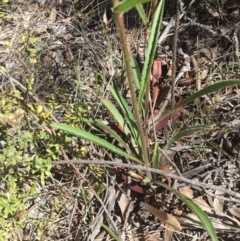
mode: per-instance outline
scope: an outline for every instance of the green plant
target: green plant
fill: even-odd
[[[0,240],[4,240],[7,238],[13,240],[13,235],[14,230],[23,228],[28,218],[26,212],[29,200],[38,196],[37,185],[45,185],[46,178],[53,178],[50,171],[51,165],[50,160],[59,157],[61,153],[57,152],[59,146],[58,142],[67,134],[55,138],[44,130],[43,125],[39,128],[36,127],[32,128],[31,114],[28,107],[22,102],[22,97],[16,98],[13,92],[6,92],[2,91],[0,98],[0,176],[1,180],[0,197]],[[39,106],[36,109],[32,106],[34,113],[39,114],[44,113]],[[48,148],[41,148],[43,143]],[[17,90],[15,93],[20,96],[22,96]],[[27,119],[29,125],[25,125]]]
[[[148,166],[159,167],[160,154],[158,143],[155,146],[152,157],[150,159],[149,141],[147,136],[149,131],[148,126],[148,105],[149,107],[148,99],[150,74],[156,49],[158,34],[162,19],[164,6],[164,1],[161,0],[155,9],[152,23],[148,22],[146,15],[141,4],[148,1],[131,0],[119,2],[116,0],[114,1],[114,11],[120,34],[127,74],[133,108],[131,109],[124,98],[118,90],[112,86],[108,87],[116,103],[114,103],[107,99],[103,99],[102,103],[112,115],[115,121],[107,125],[100,120],[88,118],[82,120],[87,123],[94,129],[101,129],[105,135],[111,136],[118,144],[118,146],[96,135],[75,127],[64,124],[51,124],[55,128],[87,140],[111,151],[135,162]],[[127,46],[124,26],[123,21],[123,13],[132,7],[136,7],[145,25],[150,33],[145,61],[142,73],[140,73],[135,60],[133,56],[130,56]],[[216,234],[209,218],[194,202],[170,187],[158,181],[152,180],[151,172],[147,172],[145,182],[152,182],[169,190],[179,197],[199,218],[213,240],[217,240]],[[240,84],[240,80],[229,80],[213,84],[193,94],[167,111],[158,118],[155,123],[160,121],[172,115],[185,105],[200,97],[225,87]],[[171,144],[180,138],[198,131],[208,130],[210,127],[203,125],[193,127],[177,132],[168,142],[163,149],[167,149]],[[138,100],[136,96],[135,90],[139,93]],[[114,233],[110,234],[117,240]]]
[[[30,30],[26,30],[22,36],[19,42],[20,46],[19,45],[19,50],[20,52],[24,52],[28,55],[29,59],[29,63],[34,64],[36,64],[37,63],[36,54],[37,53],[36,48],[37,38],[36,38],[31,34]]]
[[[27,203],[28,199],[36,196],[37,194],[36,184],[39,178],[44,185],[45,177],[51,177],[50,168],[50,161],[36,156],[31,156],[27,153],[27,149],[34,139],[32,132],[18,130],[17,133],[10,133],[10,129],[8,129],[8,134],[3,127],[1,123],[1,140],[0,163],[0,169],[1,183],[2,187],[0,191],[0,217],[2,234],[0,234],[1,240],[7,237],[11,237],[11,233],[18,227],[21,228],[26,219],[22,217],[19,221],[15,219],[21,213],[25,213],[27,208]],[[30,184],[29,177],[34,175],[36,181],[32,180]],[[20,172],[23,168],[25,172]],[[21,166],[20,170],[17,166]]]

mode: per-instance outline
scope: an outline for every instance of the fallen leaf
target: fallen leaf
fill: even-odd
[[[157,234],[153,233],[154,234],[150,234],[150,236],[145,240],[148,241],[158,241],[159,240],[157,236]]]
[[[136,181],[132,181],[132,179],[130,183],[127,182],[127,175],[124,173],[122,173],[122,177],[125,183],[127,183],[132,191],[142,194],[146,194],[151,195],[155,193],[155,191],[150,188],[146,187],[142,185],[140,184],[142,183],[137,183]]]
[[[125,240],[129,240],[134,241],[144,240],[145,237],[143,232],[137,232],[136,234],[135,230],[135,226],[132,224],[128,224],[126,230],[127,230],[126,235],[129,238]]]
[[[122,216],[123,220],[125,216],[125,212],[131,200],[130,199],[130,198],[125,195],[125,193],[119,190],[118,189],[117,196],[117,200],[119,207],[121,211]],[[122,190],[127,191],[127,187],[126,183],[123,183],[122,187],[121,185]]]
[[[146,207],[146,209],[161,221],[180,231],[182,230],[182,228],[180,224],[177,219],[173,216],[163,211],[159,210],[152,206],[147,203],[145,203]]]
[[[108,25],[108,21],[107,17],[106,8],[104,11],[103,18],[103,22],[105,25],[106,27]]]
[[[183,110],[183,106],[180,107],[171,114],[170,114],[163,119],[158,122],[155,126],[155,130],[157,131],[161,129],[166,127],[168,123],[168,122],[172,117],[172,121],[174,121],[180,116],[181,116],[182,113],[184,109]],[[183,98],[180,96],[178,101],[177,104],[181,103]]]
[[[117,134],[122,135],[120,134],[125,134],[124,131],[123,127],[118,123],[116,122],[115,122],[108,123],[108,126],[112,128],[111,129],[115,131]]]
[[[162,74],[162,68],[161,61],[157,59],[156,60],[155,59],[153,63],[152,76],[152,89],[153,95],[152,102],[155,104],[158,98],[158,97],[160,90],[158,85],[158,81],[160,77]]]
[[[167,227],[170,225],[166,224],[165,233],[164,237],[164,241],[171,241],[172,240],[173,230]]]
[[[155,130],[157,131],[161,129],[166,127],[168,123],[168,122],[171,118],[172,114],[173,116],[172,118],[174,122],[180,115],[181,117],[181,115],[183,111],[183,107],[182,106],[180,107],[171,114],[167,116],[156,124],[155,126]]]
[[[234,205],[232,206],[227,210],[232,214],[232,215],[240,219],[240,208],[239,208]]]
[[[183,211],[183,209],[178,208],[174,210],[174,214],[178,216],[182,215]]]
[[[214,210],[214,211],[219,212],[223,212],[223,207],[224,201],[217,198],[214,198],[213,204]],[[216,196],[220,196],[219,195],[223,196],[224,194],[224,192],[217,190],[216,189],[215,194]]]
[[[17,218],[21,218],[26,214],[26,210],[18,210],[15,214],[16,219]]]
[[[202,223],[201,223],[196,215],[192,213],[185,213],[177,219],[187,227],[189,226],[197,228],[201,228],[202,230],[203,226]],[[223,222],[223,219],[215,216],[213,220],[212,220],[214,223],[214,227],[216,231],[223,232],[227,231],[230,232],[235,232],[232,230],[236,230],[238,232],[239,232],[239,228],[236,226],[237,227],[233,227],[233,225],[226,223],[228,222]]]
[[[70,17],[66,18],[56,21],[58,22],[56,23],[69,23],[70,22],[72,18]]]
[[[155,129],[156,131],[161,130],[161,129],[166,127],[168,123],[168,121],[170,118],[170,116],[166,116],[165,118],[160,121],[155,125]]]
[[[205,4],[206,8],[210,14],[214,17],[218,17],[219,19],[220,15],[217,9],[213,7],[209,4]]]
[[[202,210],[208,212],[208,213],[212,213],[212,211],[210,207],[201,196],[199,197],[198,197],[192,200],[202,209]]]
[[[187,186],[179,188],[180,193],[181,193],[188,197],[189,198],[193,198],[193,190]]]
[[[142,176],[133,171],[129,171],[129,175],[131,175],[131,177],[141,181],[143,178]]]
[[[52,9],[52,10],[49,17],[49,23],[54,23],[56,20],[57,13],[56,9]]]
[[[159,170],[162,170],[168,173],[172,172],[171,171],[168,166],[161,164],[159,166]],[[164,177],[167,179],[169,186],[171,182],[171,178],[169,177]]]

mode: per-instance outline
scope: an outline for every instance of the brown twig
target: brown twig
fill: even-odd
[[[238,199],[240,199],[240,194],[230,190],[223,187],[218,186],[204,183],[202,182],[197,181],[188,179],[171,173],[168,173],[164,171],[148,167],[134,164],[129,164],[110,161],[100,160],[84,160],[79,159],[75,160],[71,160],[67,161],[68,160],[54,161],[53,160],[52,165],[65,164],[71,164],[76,170],[77,168],[72,164],[96,164],[114,166],[121,166],[134,169],[148,171],[154,173],[160,174],[166,177],[169,177],[186,183],[191,185],[196,186],[203,188],[208,188],[213,190],[217,190],[221,191]],[[234,199],[230,201],[234,202]]]
[[[180,4],[179,0],[176,0],[176,16],[174,32],[173,44],[172,46],[173,50],[172,63],[172,75],[171,98],[171,106],[173,109],[175,102],[174,93],[175,87],[175,83],[176,71],[177,67],[176,69],[177,60],[176,62],[177,52],[177,48],[178,36],[178,32],[180,16],[179,4]]]

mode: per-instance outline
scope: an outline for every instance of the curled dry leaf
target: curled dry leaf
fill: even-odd
[[[145,194],[152,195],[156,193],[156,190],[154,190],[151,188],[147,186],[142,185],[140,182],[143,178],[142,176],[133,171],[129,171],[127,174],[124,170],[122,174],[122,180],[123,178],[124,182],[129,184],[130,188],[133,191],[141,194]],[[161,164],[159,166],[159,170],[162,170],[168,173],[172,172],[171,171],[169,167],[165,165]],[[169,186],[171,183],[171,178],[169,177],[164,177],[164,179],[166,179]],[[130,183],[127,182],[128,177],[130,174],[131,178],[134,178],[134,180],[130,179],[131,180]],[[138,181],[136,180],[139,180],[139,183]]]
[[[156,59],[156,61],[155,59],[153,63],[152,76],[152,81],[151,86],[152,84],[152,89],[153,95],[152,102],[155,104],[158,98],[158,97],[160,90],[158,85],[158,81],[160,77],[162,74],[162,65],[160,60]]]
[[[158,109],[160,105],[160,104],[165,98],[169,91],[168,87],[165,91],[163,91],[164,89],[158,82],[160,77],[162,74],[162,65],[164,65],[164,62],[159,60],[160,59],[156,59],[155,61],[154,59],[153,65],[151,79],[151,86],[153,94],[152,95],[152,101],[155,107],[153,113],[156,114],[158,113]],[[155,127],[156,131],[161,129],[167,126],[169,120],[172,119],[173,121],[177,119],[181,114],[183,111],[183,107],[180,107],[171,114],[160,121],[159,121]],[[160,88],[162,93],[161,94],[159,98]],[[182,98],[180,97],[179,104],[182,100]]]
[[[183,209],[178,208],[174,210],[174,214],[177,216],[178,216],[182,215],[183,211]]]
[[[105,25],[106,27],[108,25],[108,21],[107,17],[106,8],[104,11],[103,18],[103,22]]]
[[[26,215],[26,210],[18,210],[15,215],[16,218],[21,218]]]
[[[240,208],[236,207],[236,205],[232,205],[234,206],[231,206],[228,210],[232,215],[240,219]]]
[[[214,17],[220,18],[222,15],[222,13],[220,16],[219,10],[215,8],[209,4],[206,4],[206,8],[210,14]]]
[[[193,190],[187,186],[179,188],[180,193],[181,193],[188,197],[189,198],[193,198]]]
[[[124,194],[126,193],[123,193],[123,192],[119,190],[117,193],[117,200],[119,207],[121,211],[122,216],[123,220],[125,216],[124,217],[127,208],[131,200],[129,200],[131,199]],[[122,183],[124,184],[120,187],[125,191],[127,191],[127,188],[126,183]]]
[[[147,203],[145,203],[146,207],[146,209],[161,221],[170,226],[180,231],[182,230],[182,228],[180,224],[177,219],[173,216],[163,211],[159,210],[156,208],[152,206]]]
[[[224,201],[219,199],[216,197],[213,202],[214,211],[219,212],[223,212],[223,209]],[[216,190],[215,193],[216,196],[220,196],[219,195],[223,196],[224,194],[222,191]]]
[[[171,171],[168,166],[161,164],[159,166],[159,170],[162,170],[168,173],[172,172]],[[171,183],[171,178],[169,177],[164,177],[167,179],[168,183],[169,186]]]
[[[202,210],[208,212],[208,213],[212,213],[212,211],[210,207],[202,197],[200,197],[202,196],[198,197],[192,200],[202,209]]]
[[[168,123],[168,121],[172,119],[174,121],[180,117],[183,111],[184,110],[182,106],[180,107],[171,114],[167,116],[163,119],[158,122],[155,126],[155,130],[157,131],[161,129],[166,127]],[[181,96],[177,104],[181,103],[182,99],[182,98]]]
[[[155,129],[156,131],[161,130],[161,129],[166,127],[168,123],[168,121],[170,118],[170,116],[166,116],[166,117],[156,124]]]
[[[143,186],[142,184],[135,181],[130,180],[132,181],[129,183],[128,183],[131,190],[138,193],[142,194],[146,194],[151,195],[155,193],[156,192],[152,189],[148,187]],[[127,175],[126,173],[122,173],[122,177],[125,183],[127,183]]]
[[[133,171],[129,171],[129,175],[131,175],[131,177],[136,179],[140,181],[144,178],[143,177],[135,172]]]
[[[115,122],[108,123],[108,126],[112,128],[111,129],[115,131],[117,134],[122,135],[120,134],[125,134],[124,131],[123,127],[118,123],[116,122]]]

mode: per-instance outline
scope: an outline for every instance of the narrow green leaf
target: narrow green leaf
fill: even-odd
[[[129,154],[112,144],[103,139],[88,132],[82,130],[78,128],[69,126],[70,125],[62,124],[58,124],[54,123],[54,124],[50,125],[54,128],[64,131],[73,135],[84,139],[89,141],[93,143],[109,150],[122,156],[130,159],[134,161],[142,164],[142,162],[140,160],[133,156]]]
[[[197,126],[191,127],[178,133],[171,138],[168,142],[163,148],[164,150],[168,149],[168,148],[172,143],[181,138],[188,135],[192,134],[192,133],[204,130],[206,130],[210,129],[210,127],[205,125],[199,125]]]
[[[116,240],[117,241],[122,241],[109,227],[102,223],[98,223],[109,233],[110,236],[111,234],[112,238]]]
[[[141,77],[138,64],[136,60],[132,54],[131,57],[131,65],[134,79],[136,88],[138,92],[140,89]]]
[[[231,86],[236,85],[240,85],[240,80],[228,80],[226,81],[221,81],[217,83],[210,85],[199,91],[193,94],[177,105],[173,108],[168,111],[167,111],[161,116],[156,119],[154,119],[155,124],[156,123],[163,119],[170,114],[180,107],[185,105],[202,96],[209,94],[222,88],[230,87]]]
[[[131,137],[132,135],[136,143],[138,143],[138,148],[141,148],[141,144],[140,135],[137,127],[135,118],[131,110],[126,101],[121,94],[117,91],[111,86],[109,86],[109,89],[112,94],[114,98],[117,102],[126,120],[128,126],[131,132]]]
[[[159,145],[156,141],[154,148],[154,150],[151,162],[152,163],[152,167],[156,169],[160,168],[159,167],[160,154],[159,149]]]
[[[218,241],[218,239],[214,228],[211,221],[204,211],[195,203],[192,200],[166,184],[159,181],[153,181],[152,183],[156,184],[165,188],[176,195],[179,199],[183,201],[192,212],[198,217],[202,224],[205,229],[206,229],[212,240],[213,241]]]
[[[100,120],[92,120],[87,119],[82,121],[85,121],[83,122],[90,123],[92,125],[96,126],[100,128],[108,133],[116,140],[125,147],[129,154],[130,152],[131,154],[131,151],[129,147],[123,139],[110,127],[105,124]]]
[[[146,90],[146,86],[148,81],[149,81],[150,75],[151,70],[156,50],[159,33],[160,27],[162,21],[164,5],[165,0],[161,0],[158,5],[155,13],[153,23],[151,29],[151,33],[149,38],[147,50],[145,58],[143,70],[142,75],[140,93],[139,92],[138,108],[140,112],[142,108],[142,104]]]
[[[137,3],[136,8],[139,14],[142,19],[143,23],[147,28],[148,24],[148,20],[146,15],[142,4],[138,4]]]
[[[123,128],[125,135],[129,137],[131,142],[132,146],[138,155],[139,153],[138,146],[133,136],[133,132],[132,134],[127,124],[125,120],[124,120],[122,116],[119,112],[114,104],[110,101],[106,99],[103,99],[102,102],[112,114],[117,123]]]
[[[114,7],[114,12],[116,13],[120,13],[125,12],[129,10],[137,5],[148,2],[152,1],[150,0],[123,0],[125,1],[121,1],[118,5]]]

